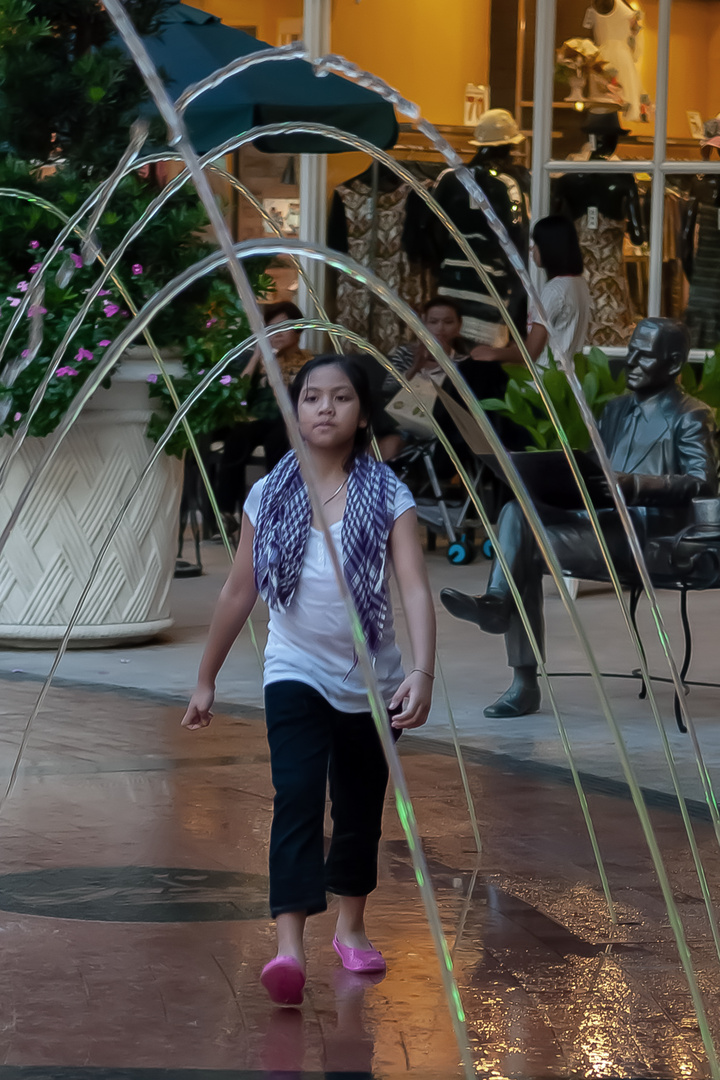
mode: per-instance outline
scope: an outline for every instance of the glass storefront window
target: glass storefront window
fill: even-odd
[[[704,350],[713,349],[720,343],[720,174],[707,173],[685,174],[667,175],[665,193],[662,280],[662,314],[683,319],[690,329],[693,347]]]
[[[648,174],[615,171],[602,173],[581,171],[553,173],[550,186],[550,211],[571,217],[576,226],[592,301],[592,315],[586,344],[609,348],[623,348],[628,342],[637,321],[648,314],[648,297],[650,248],[648,243],[652,184]]]
[[[670,23],[667,123],[667,158],[678,160],[699,160],[703,157],[704,126],[720,112],[720,72],[717,61],[720,54],[720,0],[673,0]]]
[[[705,126],[720,113],[720,0],[536,0],[529,0],[534,20],[534,55],[531,99],[524,99],[524,124],[532,123],[533,218],[538,218],[558,207],[563,188],[576,198],[574,216],[583,230],[589,212],[615,220],[614,258],[622,245],[622,261],[617,263],[621,286],[626,280],[634,317],[662,314],[685,318],[692,329],[694,346],[705,349],[720,343],[720,122],[717,117],[717,144],[701,145],[716,133]],[[639,201],[640,230],[610,202],[608,193],[632,173],[637,191],[625,202]],[[715,311],[713,326],[695,312],[701,307]],[[663,198],[650,199],[650,190],[663,193]],[[530,94],[526,72],[522,94]]]

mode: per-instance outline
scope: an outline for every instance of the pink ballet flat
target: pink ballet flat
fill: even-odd
[[[260,976],[260,980],[273,1002],[280,1005],[300,1005],[303,1000],[303,993],[306,977],[300,964],[294,957],[283,955],[275,958],[264,967]]]
[[[386,971],[386,963],[380,952],[374,948],[366,949],[358,949],[343,945],[335,935],[333,946],[341,961],[344,968],[348,971],[364,973],[381,972]]]

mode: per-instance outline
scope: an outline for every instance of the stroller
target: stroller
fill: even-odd
[[[410,487],[416,499],[418,521],[426,527],[428,551],[435,550],[438,535],[445,535],[448,541],[447,558],[454,565],[470,564],[477,555],[477,534],[482,531],[482,523],[476,515],[470,497],[462,487],[441,480],[436,466],[437,454],[444,451],[437,436],[410,435],[408,446],[388,462],[400,479]],[[491,504],[495,500],[493,476],[479,458],[475,458],[470,473],[473,485],[493,520]],[[478,546],[485,558],[492,559],[492,545],[486,536]]]
[[[408,434],[407,446],[387,463],[410,488],[416,500],[418,521],[426,527],[428,551],[434,551],[438,535],[448,539],[447,559],[454,565],[470,564],[475,558],[478,548],[485,558],[492,559],[492,545],[487,537],[477,541],[478,533],[482,534],[483,525],[476,515],[471,500],[451,469],[447,479],[438,472],[438,464],[445,455],[438,437],[433,434]],[[455,401],[440,386],[438,394],[460,435],[468,473],[491,521],[495,521],[505,498],[503,486],[483,461],[483,456],[491,451],[474,421],[459,402]],[[366,368],[377,409],[374,426],[378,429],[377,420],[384,411],[388,396],[385,390],[386,370],[368,353],[353,354]]]

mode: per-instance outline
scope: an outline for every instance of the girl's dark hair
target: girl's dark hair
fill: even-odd
[[[454,298],[438,295],[427,301],[423,306],[422,311],[423,315],[427,315],[429,311],[437,307],[446,307],[452,309],[455,313],[459,321],[462,322],[463,314],[460,305]]]
[[[319,355],[306,362],[296,375],[289,388],[290,399],[296,412],[302,391],[311,373],[318,368],[333,365],[338,367],[348,378],[359,399],[361,418],[367,420],[367,426],[357,428],[353,445],[349,457],[342,465],[348,473],[356,458],[368,451],[372,437],[371,418],[373,410],[373,399],[369,377],[361,357],[353,355],[335,354]]]
[[[583,272],[583,259],[574,223],[569,219],[560,215],[553,215],[538,220],[533,229],[533,240],[540,252],[541,264],[549,279],[561,276],[580,276]]]

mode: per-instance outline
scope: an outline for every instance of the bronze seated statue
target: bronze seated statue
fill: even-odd
[[[598,424],[601,436],[629,507],[642,547],[655,537],[673,535],[691,522],[691,499],[716,495],[718,486],[715,424],[711,408],[687,395],[679,386],[677,377],[688,356],[690,340],[686,327],[675,319],[649,318],[639,322],[630,340],[626,364],[628,393],[608,402]],[[449,588],[441,591],[441,601],[452,615],[476,624],[487,633],[505,634],[508,662],[514,673],[511,687],[483,712],[490,717],[515,717],[538,711],[541,699],[536,660],[503,571],[494,559],[485,595],[474,597]],[[502,509],[496,528],[497,537],[523,601],[534,634],[544,656],[543,580],[544,562],[519,503],[511,501]],[[538,505],[538,511],[564,573],[577,578],[601,578],[608,574],[587,512],[583,510],[560,510]],[[635,565],[616,509],[597,510],[601,526],[620,577],[632,577]]]

